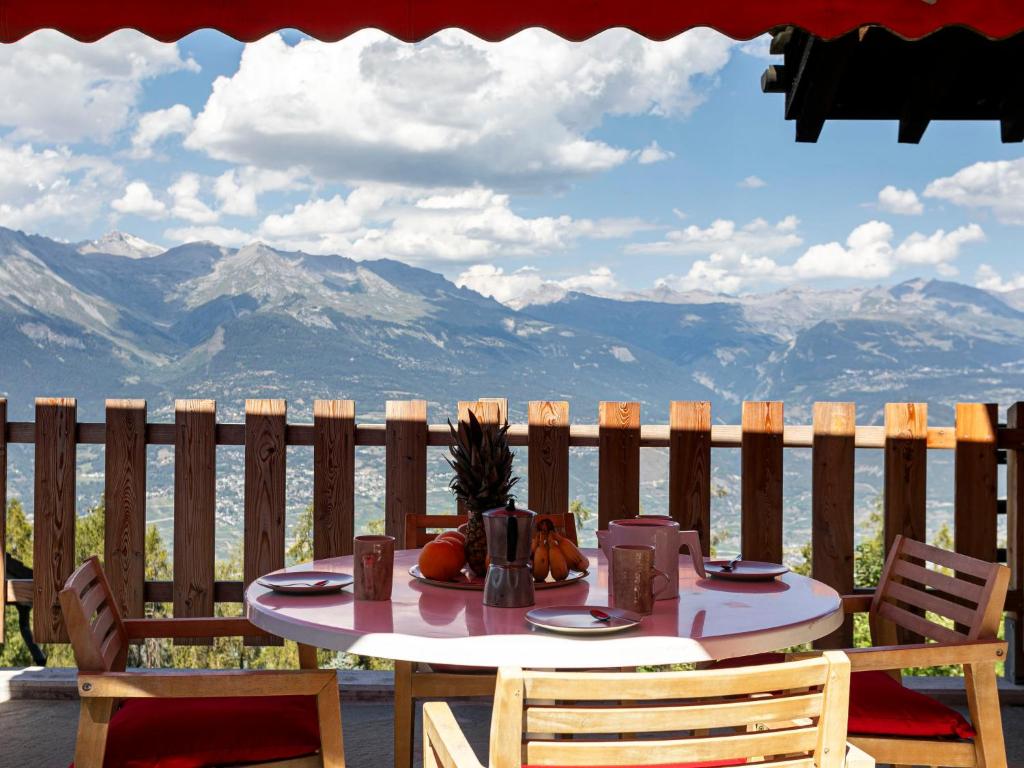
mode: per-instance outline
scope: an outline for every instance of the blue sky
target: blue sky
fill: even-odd
[[[659,45],[617,30],[578,46],[534,30],[499,44],[485,44],[459,32],[447,32],[414,47],[368,31],[334,44],[322,44],[288,31],[248,46],[207,30],[168,47],[126,30],[90,47],[46,31],[0,50],[0,91],[9,94],[11,108],[0,109],[0,224],[77,242],[117,228],[166,247],[201,238],[234,247],[259,239],[277,247],[366,258],[392,257],[426,267],[512,304],[577,288],[607,295],[651,290],[750,292],[800,285],[825,288],[892,283],[912,276],[943,277],[998,290],[1024,287],[1016,242],[1024,221],[1024,164],[1020,146],[1000,144],[996,123],[933,123],[919,146],[898,145],[895,123],[827,123],[818,144],[796,144],[779,96],[760,94],[759,77],[769,60],[765,41],[738,44],[704,29]]]

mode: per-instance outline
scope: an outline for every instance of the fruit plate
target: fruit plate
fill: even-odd
[[[704,566],[708,576],[718,579],[740,581],[765,581],[774,579],[788,572],[789,568],[783,565],[763,562],[739,560],[731,570],[726,570],[722,567],[730,561],[724,560],[707,561]]]
[[[482,591],[484,587],[484,579],[473,575],[466,566],[454,581],[446,581],[428,578],[422,575],[418,563],[409,569],[409,573],[417,580],[424,583],[445,588]],[[570,570],[567,578],[561,581],[556,581],[549,576],[545,582],[535,582],[535,589],[547,589],[568,586],[587,577],[588,571]]]
[[[591,634],[606,634],[622,631],[639,625],[643,616],[629,611],[603,606],[554,606],[532,609],[524,615],[528,623],[539,628],[560,633],[584,635]],[[596,619],[592,613],[595,608],[609,617],[607,621]]]
[[[335,592],[353,583],[354,577],[348,574],[334,572],[309,570],[302,571],[268,574],[257,579],[258,583],[276,592],[291,594],[321,594]]]

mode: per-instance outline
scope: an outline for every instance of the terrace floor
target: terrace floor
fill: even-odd
[[[63,768],[72,760],[79,702],[68,698],[56,699],[15,698],[0,702],[0,720],[3,736],[0,742],[0,768],[19,768],[23,766]],[[350,768],[388,768],[392,763],[392,710],[384,686],[374,696],[343,696],[342,715],[347,763]],[[477,753],[485,763],[490,719],[490,706],[484,703],[458,702],[453,704],[454,711]],[[1024,768],[1024,706],[1009,704],[1003,706],[1003,720],[1009,766],[1013,768]],[[418,734],[413,766],[423,764]]]

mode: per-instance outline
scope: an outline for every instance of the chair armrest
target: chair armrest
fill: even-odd
[[[847,743],[845,760],[844,764],[845,768],[874,768],[875,764],[875,759],[870,755],[852,744]]]
[[[869,613],[874,596],[873,592],[865,594],[859,594],[843,595],[841,598],[844,614]]]
[[[846,651],[850,661],[852,672],[865,671],[884,671],[895,670],[911,667],[922,667],[944,665],[959,665],[977,663],[994,663],[1005,659],[1007,643],[999,640],[986,640],[958,643],[935,643],[850,649]]]
[[[238,636],[247,637],[272,637],[274,636],[256,627],[243,617],[181,617],[177,618],[125,619],[123,624],[129,640],[152,638],[232,637]]]
[[[448,704],[441,702],[428,702],[423,705],[423,721],[424,751],[433,748],[439,768],[483,768],[456,720]]]
[[[80,673],[78,677],[78,690],[81,697],[119,698],[182,697],[208,698],[228,696],[241,697],[296,695],[316,695],[328,685],[338,685],[335,670],[258,671],[238,670],[221,670],[195,673],[170,670],[153,671],[90,673]]]

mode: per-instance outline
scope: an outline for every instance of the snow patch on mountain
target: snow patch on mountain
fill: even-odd
[[[164,253],[166,249],[136,236],[118,231],[112,231],[95,240],[81,242],[76,247],[79,253],[84,254],[99,253],[120,256],[135,259],[149,258]]]

